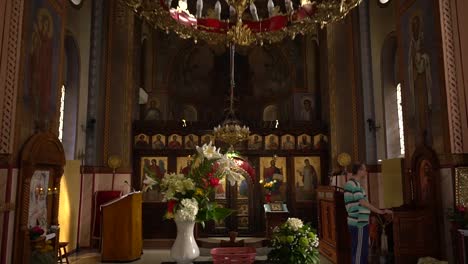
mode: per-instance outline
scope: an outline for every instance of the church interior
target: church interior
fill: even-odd
[[[468,25],[468,2],[459,0],[48,0],[0,0],[0,264],[69,262],[74,264],[112,262],[161,263],[216,263],[216,254],[225,250],[251,256],[258,263],[355,263],[349,224],[348,182],[355,182],[372,208],[364,225],[370,232],[363,243],[371,263],[468,263],[468,33],[461,25]],[[289,226],[291,242],[304,232],[311,234],[298,245],[307,245],[303,261],[284,262],[281,231]],[[186,259],[186,247],[196,248],[198,254]],[[87,262],[79,258],[90,253],[95,261]],[[354,180],[361,171],[359,183]]]

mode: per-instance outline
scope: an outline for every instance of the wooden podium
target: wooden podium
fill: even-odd
[[[101,262],[124,262],[139,259],[142,253],[142,192],[132,192],[108,203],[101,205],[102,221],[101,246]]]
[[[344,201],[344,193],[336,187],[330,186],[319,186],[317,189],[318,211],[319,223],[319,236],[320,240],[319,249],[320,253],[333,263],[346,264],[351,262],[350,241],[347,220],[347,214]]]

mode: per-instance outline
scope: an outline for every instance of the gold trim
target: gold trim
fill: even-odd
[[[237,17],[236,24],[230,28],[227,32],[218,33],[201,30],[196,26],[187,26],[180,23],[171,17],[169,10],[162,6],[159,0],[148,1],[146,0],[123,0],[136,13],[154,27],[159,28],[167,32],[172,31],[184,39],[192,38],[196,42],[199,40],[203,40],[210,44],[224,44],[233,43],[237,45],[246,45],[278,42],[288,36],[293,38],[297,35],[313,32],[319,27],[323,27],[330,23],[341,20],[354,8],[360,4],[362,0],[350,0],[346,1],[342,0],[316,1],[310,3],[306,3],[310,9],[314,9],[314,13],[311,17],[304,18],[298,21],[290,21],[288,25],[280,30],[254,33],[250,35],[244,27],[242,21],[242,15],[252,0],[228,0],[228,2],[237,12]]]
[[[457,167],[459,168],[455,168],[455,196],[456,204],[459,205],[461,204],[466,205],[468,204],[468,167]]]

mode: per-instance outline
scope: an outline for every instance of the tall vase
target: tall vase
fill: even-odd
[[[193,263],[193,260],[197,258],[200,254],[199,249],[194,236],[194,229],[195,221],[185,221],[179,220],[176,216],[175,221],[177,228],[177,236],[175,241],[171,249],[171,257],[176,260],[177,264],[186,264]]]

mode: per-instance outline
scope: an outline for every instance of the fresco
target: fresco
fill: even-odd
[[[25,116],[31,116],[32,122],[38,124],[40,123],[52,126],[56,125],[56,120],[58,116],[58,93],[61,86],[60,80],[63,45],[63,22],[62,15],[55,2],[46,0],[30,1],[30,19],[30,23],[27,27],[26,34],[26,45],[24,57],[25,62],[23,100],[25,107]]]
[[[406,98],[405,124],[407,129],[415,140],[408,142],[411,150],[425,142],[436,150],[443,151],[443,142],[441,96],[439,59],[440,55],[440,37],[433,28],[440,26],[435,24],[434,1],[418,0],[411,4],[405,4],[405,8],[400,10],[399,19],[399,36],[401,49],[400,50],[400,73],[403,79],[402,90],[403,94]]]

